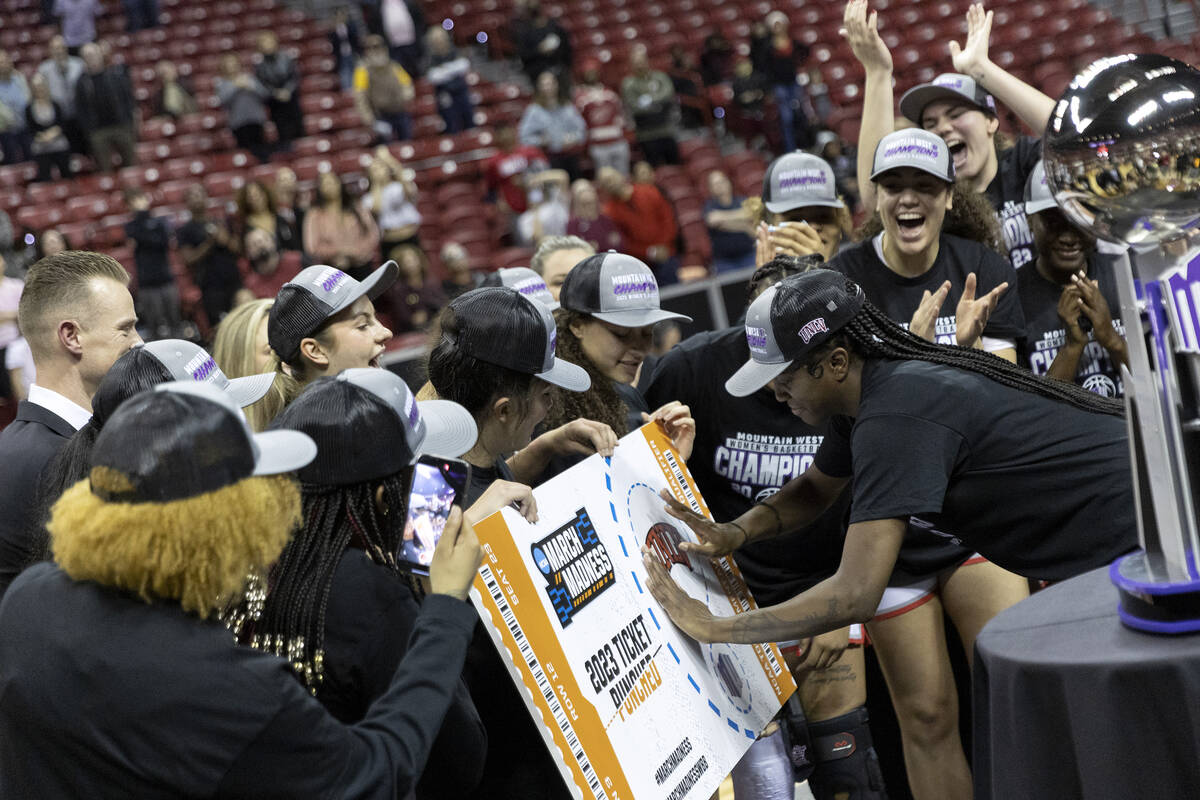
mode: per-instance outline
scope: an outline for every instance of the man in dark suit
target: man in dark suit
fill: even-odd
[[[40,520],[34,519],[39,483],[45,467],[71,435],[88,423],[91,415],[91,399],[101,379],[121,353],[142,342],[135,328],[137,320],[128,287],[129,275],[112,257],[81,251],[67,251],[38,261],[29,271],[19,305],[18,322],[32,352],[38,375],[26,399],[20,403],[15,421],[0,432],[0,596],[20,570],[38,557]]]

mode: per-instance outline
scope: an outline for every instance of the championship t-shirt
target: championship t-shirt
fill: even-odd
[[[1057,309],[1064,287],[1050,281],[1039,272],[1034,261],[1019,271],[1019,295],[1027,326],[1026,334],[1018,342],[1018,363],[1028,367],[1035,375],[1046,375],[1060,350],[1067,343],[1066,329]],[[1096,341],[1094,331],[1088,331],[1088,341],[1080,358],[1074,381],[1084,388],[1106,397],[1123,397],[1123,388],[1119,368],[1102,345]],[[1112,315],[1114,328],[1120,336],[1125,337],[1125,326],[1120,317],[1121,311],[1111,257],[1095,253],[1088,256],[1087,270],[1089,279],[1096,280]]]
[[[690,406],[698,428],[689,467],[716,521],[728,521],[741,515],[755,503],[763,501],[810,467],[824,433],[803,423],[765,389],[745,398],[732,397],[723,384],[750,356],[743,327],[696,334],[669,351],[659,361],[645,393],[650,406],[656,408],[675,399]],[[834,573],[840,561],[844,530],[844,517],[849,497],[848,490],[822,515],[807,528],[744,546],[733,554],[759,605],[782,603]]]
[[[869,359],[863,367],[861,397],[857,418],[834,418],[816,463],[837,473],[848,446],[854,479],[850,523],[915,516],[940,531],[951,531],[960,541],[1005,569],[1036,579],[1061,580],[1107,564],[1138,544],[1125,419],[1121,417],[1085,411],[1032,392],[1006,386],[971,371],[914,360]]]
[[[1041,139],[1019,137],[1013,147],[1004,150],[999,156],[997,173],[983,193],[998,215],[1012,267],[1016,269],[1033,262],[1036,257],[1036,250],[1024,208],[1024,192],[1027,180],[1037,162],[1041,159]]]
[[[862,287],[868,300],[879,308],[891,319],[906,328],[920,304],[924,291],[935,291],[948,279],[952,286],[935,323],[935,340],[942,344],[956,344],[956,309],[968,274],[975,273],[977,278],[976,297],[981,297],[1006,280],[1010,286],[1001,296],[983,332],[986,337],[1016,340],[1025,334],[1025,322],[1016,290],[1017,275],[1003,258],[981,243],[942,233],[939,240],[939,252],[931,268],[918,277],[905,277],[889,269],[882,259],[878,237],[841,252],[829,263],[828,268],[843,273]]]

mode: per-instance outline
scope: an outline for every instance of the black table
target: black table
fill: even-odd
[[[1103,568],[1051,587],[996,616],[977,638],[974,666],[974,779],[976,800],[1066,800],[1070,798],[1200,798],[1200,634],[1165,636],[1142,633],[1122,626],[1117,615],[1117,593]]]

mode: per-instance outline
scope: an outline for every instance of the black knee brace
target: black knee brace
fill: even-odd
[[[812,742],[812,760],[816,763],[808,781],[815,800],[886,800],[886,792],[877,755],[874,749],[868,725],[868,715],[865,707],[860,707],[846,714],[830,720],[807,723]]]

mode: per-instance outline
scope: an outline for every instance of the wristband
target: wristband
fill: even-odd
[[[764,501],[757,504],[760,507],[764,507],[770,510],[775,515],[776,521],[776,528],[773,535],[778,536],[782,531],[782,518],[780,512],[772,505]]]
[[[744,528],[735,521],[730,521],[729,524],[733,526],[739,530],[743,535],[743,542],[733,549],[736,549],[744,545],[748,542],[749,538],[748,533]]]

